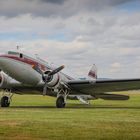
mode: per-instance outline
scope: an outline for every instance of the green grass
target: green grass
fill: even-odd
[[[85,140],[140,140],[140,92],[136,92],[129,93],[125,93],[126,94],[130,94],[130,100],[126,101],[108,101],[100,100],[92,101],[90,106],[86,106],[88,105],[83,105],[77,101],[72,101],[68,100],[67,108],[63,109],[59,109],[55,108],[55,98],[50,97],[46,97],[34,95],[15,95],[10,108],[0,108],[0,140],[78,140],[76,139]]]

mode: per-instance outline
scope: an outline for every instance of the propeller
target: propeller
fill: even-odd
[[[63,69],[64,69],[65,66],[63,65],[49,72],[45,77],[45,84],[43,90],[43,94],[45,97],[47,90],[47,84],[50,80],[52,76],[59,72]]]
[[[41,74],[45,83],[44,86],[43,91],[43,95],[46,95],[48,85],[47,87],[47,85],[49,81],[50,81],[52,76],[59,72],[63,69],[64,69],[65,66],[63,65],[51,71],[46,71],[45,73],[36,65],[32,67],[34,68],[32,69],[34,69]]]

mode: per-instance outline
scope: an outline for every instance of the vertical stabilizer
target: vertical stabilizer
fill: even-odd
[[[88,74],[88,77],[93,79],[97,79],[97,68],[95,64],[94,63]]]

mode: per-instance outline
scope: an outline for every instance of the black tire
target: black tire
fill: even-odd
[[[64,98],[63,96],[59,96],[56,101],[56,107],[59,108],[64,108],[65,107],[65,103]]]
[[[9,107],[10,104],[9,99],[7,96],[3,96],[1,99],[1,107]]]

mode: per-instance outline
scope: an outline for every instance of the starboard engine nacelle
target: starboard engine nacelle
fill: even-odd
[[[56,90],[56,89],[59,90],[63,88],[66,88],[67,87],[66,84],[63,83],[62,77],[59,72],[64,69],[64,65],[61,66],[55,69],[46,71],[44,72],[36,65],[32,68],[41,74],[42,76],[42,78],[44,82],[43,95],[46,95],[47,91],[48,88]]]

